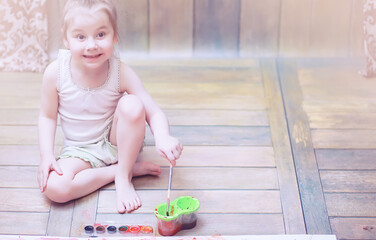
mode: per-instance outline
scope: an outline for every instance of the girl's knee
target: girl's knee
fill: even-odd
[[[117,106],[119,116],[133,122],[135,121],[139,121],[140,120],[145,121],[145,111],[144,106],[142,102],[137,96],[133,95],[126,95],[119,100],[118,107]]]
[[[45,193],[46,197],[50,199],[52,201],[60,203],[64,203],[69,201],[72,200],[72,196],[71,191],[72,187],[71,186],[71,180],[67,179],[67,177],[55,175],[51,173],[51,175],[48,180],[46,189],[44,193]]]

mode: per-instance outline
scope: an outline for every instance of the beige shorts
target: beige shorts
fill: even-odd
[[[86,145],[78,146],[64,146],[58,159],[71,158],[79,158],[90,163],[93,168],[104,167],[115,163],[118,161],[117,156],[118,151],[117,147],[111,144],[108,138],[110,128],[107,128],[104,134],[105,138],[96,143]]]

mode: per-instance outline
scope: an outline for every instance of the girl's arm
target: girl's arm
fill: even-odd
[[[180,157],[183,148],[179,140],[171,136],[169,130],[169,124],[167,118],[163,112],[145,89],[140,79],[130,67],[122,62],[121,66],[120,77],[120,90],[129,94],[133,94],[140,98],[144,105],[146,114],[146,120],[150,127],[155,139],[156,148],[159,154],[166,159],[169,160],[174,167],[176,163],[175,161]]]
[[[40,154],[41,158],[40,165],[38,171],[38,181],[40,188],[42,192],[45,190],[50,171],[56,171],[61,176],[62,172],[57,163],[54,154],[54,142],[55,138],[57,121],[58,101],[57,85],[58,67],[56,60],[48,66],[44,74],[43,79],[41,97],[41,105],[38,122],[38,128],[39,142]]]

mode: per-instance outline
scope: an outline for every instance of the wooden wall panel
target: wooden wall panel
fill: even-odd
[[[194,26],[195,30],[194,35],[194,50],[195,56],[204,57],[210,56],[215,57],[234,57],[238,56],[239,23],[240,5],[240,0],[200,0],[195,2],[195,22]]]
[[[51,60],[56,58],[58,53],[58,49],[62,48],[63,46],[62,36],[61,31],[62,21],[61,23],[63,9],[65,4],[66,0],[61,0],[57,1],[47,1],[48,21],[48,51],[49,57]]]
[[[241,0],[240,41],[240,57],[246,57],[261,56],[263,57],[276,56],[278,52],[279,25],[280,11],[280,0],[266,0],[262,1],[256,0]]]
[[[280,26],[279,45],[279,55],[283,57],[300,56],[307,56],[309,48],[309,38],[311,11],[312,0],[283,0],[281,4]]]
[[[363,21],[364,17],[363,12],[363,7],[364,1],[354,0],[352,0],[351,19],[350,25],[349,46],[350,56],[353,57],[359,57],[364,56],[364,50]]]
[[[113,0],[118,10],[119,20],[119,33],[120,37],[119,48],[122,58],[146,57],[150,55],[154,57],[245,57],[363,57],[363,1],[355,0],[249,0]],[[63,47],[60,29],[62,12],[66,0],[48,1],[49,43],[48,52],[51,60],[56,59],[58,49]]]
[[[350,0],[314,0],[312,6],[312,14],[310,38],[310,56],[317,57],[345,57],[349,55],[349,51],[348,49],[349,43],[350,21],[350,17],[352,1]]]
[[[125,54],[125,58],[129,56],[142,54],[143,55],[147,54],[149,50],[149,34],[148,13],[149,15],[148,4],[148,0],[113,0],[116,5],[118,14],[118,25],[120,38],[119,45],[120,51]]]
[[[164,0],[162,1],[150,1],[150,53],[153,55],[172,56],[176,57],[177,56],[192,57],[193,27],[193,0],[182,0],[178,1],[174,0]]]

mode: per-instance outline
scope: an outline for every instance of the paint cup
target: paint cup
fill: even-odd
[[[107,228],[107,232],[110,234],[115,234],[117,230],[116,226],[108,226]]]
[[[194,198],[190,196],[183,196],[176,199],[170,203],[169,210],[169,216],[167,216],[166,205],[168,204],[164,203],[157,206],[154,213],[157,218],[158,224],[158,230],[160,235],[167,236],[172,236],[181,230],[190,229],[196,226],[197,221],[197,217],[195,213],[198,209],[200,205],[198,199]]]
[[[162,204],[158,205],[156,209],[155,210],[155,214],[157,217],[157,221],[158,229],[159,233],[163,236],[172,236],[174,235],[181,230],[181,219],[178,214],[174,214],[174,210],[170,210],[174,208],[174,207],[171,203],[170,206],[169,216],[167,216],[167,210],[166,212],[167,204],[165,203]]]
[[[180,197],[175,200],[176,202],[177,209],[178,209],[182,212],[181,216],[182,220],[182,230],[194,228],[196,226],[197,222],[197,217],[195,212],[198,210],[200,205],[198,199],[188,196],[182,196],[184,197]]]
[[[94,227],[92,225],[88,225],[84,227],[85,233],[90,235],[94,233]]]
[[[119,229],[119,233],[124,234],[127,232],[128,232],[129,229],[128,226],[124,225],[122,226],[120,226]]]
[[[96,227],[96,232],[99,234],[104,234],[106,229],[104,226],[100,225]]]

